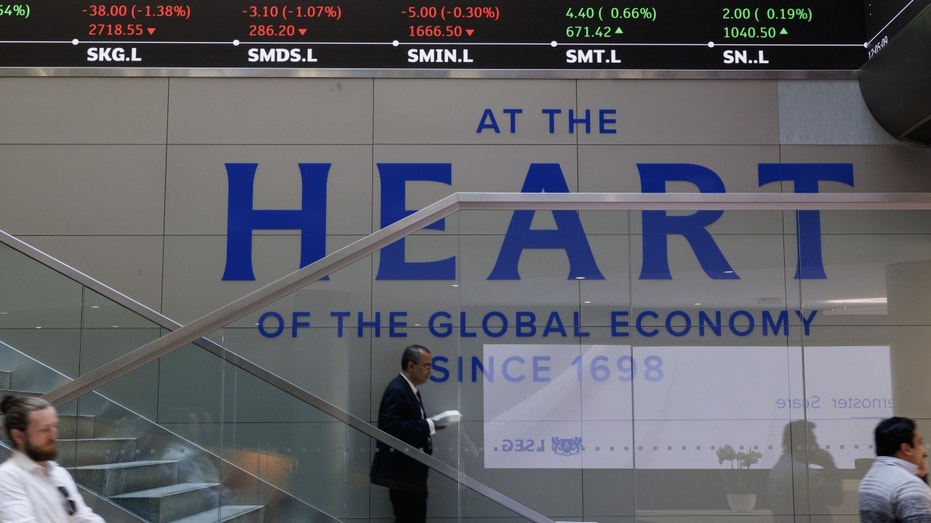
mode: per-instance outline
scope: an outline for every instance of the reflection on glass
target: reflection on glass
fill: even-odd
[[[786,425],[783,432],[782,453],[776,463],[769,472],[767,490],[770,505],[776,513],[793,513],[792,499],[795,492],[803,505],[807,499],[808,506],[799,508],[812,514],[823,514],[831,512],[829,508],[841,504],[841,475],[830,452],[820,446],[814,431],[816,424],[805,420],[796,420]]]
[[[367,258],[271,306],[264,323],[245,318],[215,337],[242,357],[263,362],[264,368],[365,422],[370,419],[383,376],[396,372],[395,352],[381,349],[401,336],[417,339],[439,338],[431,398],[468,416],[436,438],[434,458],[541,512],[576,519],[627,518],[655,522],[743,520],[742,512],[755,521],[789,521],[811,514],[856,518],[855,494],[874,416],[885,416],[893,405],[888,376],[890,338],[903,332],[882,309],[854,306],[857,296],[877,297],[885,293],[885,268],[900,258],[921,258],[927,249],[927,231],[912,231],[915,237],[874,231],[867,237],[844,229],[846,215],[825,213],[825,279],[795,279],[798,237],[768,229],[772,214],[727,213],[730,232],[713,237],[740,277],[714,280],[696,264],[694,246],[670,242],[668,280],[643,278],[645,240],[618,223],[639,231],[639,213],[598,216],[601,234],[589,238],[605,280],[567,280],[566,249],[523,249],[519,279],[488,280],[504,240],[485,230],[508,223],[510,213],[477,227],[474,234],[420,238],[407,244],[412,259],[433,258],[439,251],[457,260],[457,281],[371,281],[381,261]],[[191,502],[207,512],[260,505],[267,519],[280,521],[391,518],[386,491],[370,486],[368,472],[376,442],[369,434],[251,370],[230,362],[227,355],[192,343],[113,382],[63,409],[93,419],[93,435],[113,438],[112,447],[98,456],[69,441],[65,459],[70,467],[154,461],[184,483],[204,485]],[[55,316],[42,309],[21,309],[0,320],[2,338],[69,375],[94,367],[159,335],[156,327],[118,312],[96,308],[99,296],[67,286],[54,302],[85,301],[80,331],[73,311],[64,306],[57,317],[60,329],[34,330],[34,317]],[[430,517],[519,519],[513,512],[450,477],[430,471]],[[10,352],[0,356],[0,370],[13,370],[9,382],[40,392],[68,379],[34,368],[32,361]],[[727,480],[732,460],[759,496],[753,505],[729,505]],[[122,507],[136,506],[125,494],[168,487],[154,474],[131,486],[125,479],[107,482]],[[928,328],[918,325],[914,337],[923,338]],[[908,223],[931,223],[912,215]]]

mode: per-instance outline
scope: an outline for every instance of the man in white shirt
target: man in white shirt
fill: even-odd
[[[5,396],[0,404],[7,436],[15,449],[11,457],[0,466],[0,523],[104,523],[103,519],[86,505],[69,472],[56,463],[59,419],[55,408],[45,400],[35,397],[23,397]]]
[[[931,490],[918,475],[926,456],[923,439],[913,420],[901,417],[883,419],[874,430],[876,460],[862,480],[859,489],[859,510],[862,523],[890,523],[897,522],[920,523],[931,523]]]

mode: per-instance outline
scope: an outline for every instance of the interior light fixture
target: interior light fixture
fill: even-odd
[[[829,304],[850,305],[872,305],[887,304],[887,297],[873,297],[871,298],[851,298],[843,299],[825,300],[825,303]]]

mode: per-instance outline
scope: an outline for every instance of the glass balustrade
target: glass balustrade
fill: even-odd
[[[63,406],[61,411],[96,419],[101,436],[138,439],[129,454],[177,464],[180,479],[212,485],[211,508],[260,506],[266,521],[391,520],[387,491],[368,482],[376,438],[385,438],[373,428],[383,387],[400,371],[401,350],[412,342],[428,346],[433,354],[433,375],[422,388],[428,412],[457,409],[464,417],[433,436],[428,506],[431,519],[502,521],[529,519],[591,521],[793,521],[801,515],[824,522],[856,519],[856,488],[872,457],[872,426],[908,397],[894,391],[892,368],[920,348],[930,329],[921,291],[931,252],[929,211],[726,211],[715,219],[690,211],[521,211],[463,211],[444,219],[444,230],[424,230],[328,273],[327,277],[235,318],[197,343],[187,344]],[[0,340],[63,373],[54,379],[17,360],[16,351],[0,355],[0,366],[41,393],[155,339],[169,330],[70,280],[22,262],[20,280],[2,284],[22,292],[22,280],[43,282],[18,312],[10,292],[1,293]],[[17,253],[3,252],[4,263],[20,263]]]
[[[188,517],[208,518],[215,513],[218,521],[240,517],[239,521],[259,521],[269,517],[293,521],[325,521],[333,519],[264,480],[259,473],[268,474],[266,453],[237,450],[230,452],[231,461],[224,460],[220,455],[188,438],[95,392],[59,407],[60,426],[57,463],[69,469],[91,507],[109,522],[132,521],[181,521]],[[17,394],[40,394],[69,381],[67,377],[4,343],[0,343],[0,368],[4,369],[0,389]],[[205,424],[198,428],[206,433],[213,427]]]
[[[102,385],[99,389],[58,407],[62,421],[58,462],[70,470],[93,508],[109,521],[181,521],[215,512],[216,521],[319,521],[369,519],[368,466],[375,439],[346,423],[345,412],[334,418],[311,404],[282,389],[281,379],[263,380],[264,370],[241,360],[205,338]],[[4,245],[0,250],[7,273],[0,322],[0,390],[39,396],[106,362],[130,352],[170,330],[153,321]],[[503,520],[524,518],[476,493],[468,509],[453,502],[446,512],[495,514]],[[438,493],[465,490],[454,474],[450,477],[434,474]],[[14,298],[36,281],[38,297],[23,303]],[[366,418],[357,418],[355,425],[368,425]],[[223,339],[223,332],[207,338]],[[229,362],[229,356],[247,368]]]

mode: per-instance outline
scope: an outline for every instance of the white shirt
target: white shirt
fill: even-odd
[[[105,523],[102,517],[96,514],[86,505],[69,472],[53,461],[47,461],[45,468],[18,451],[14,451],[11,457],[0,466],[0,523]],[[74,502],[75,513],[69,517],[67,510],[68,498]],[[68,494],[67,498],[60,492],[59,487],[64,487]]]
[[[423,406],[421,404],[421,411],[422,415],[426,420],[428,424],[429,429],[429,433],[432,437],[432,435],[436,434],[435,424],[432,418],[426,416],[426,414],[423,410]],[[412,391],[416,397],[418,390],[408,378],[402,373],[399,374],[403,377],[410,387]],[[2,523],[1,519],[0,523]]]

